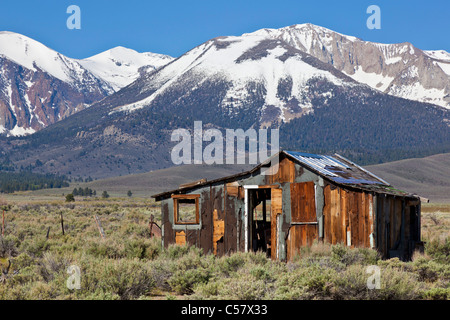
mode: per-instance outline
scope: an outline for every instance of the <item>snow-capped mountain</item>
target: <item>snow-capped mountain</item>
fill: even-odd
[[[2,31],[0,35],[0,135],[23,135],[33,133],[74,113],[81,110],[111,94],[135,80],[141,72],[153,70],[172,60],[168,56],[146,53],[141,54],[125,48],[115,48],[83,60],[72,59],[65,56],[28,37],[12,32]]]
[[[218,104],[214,106],[232,118],[251,106],[257,104],[256,111],[259,116],[258,122],[263,126],[285,122],[312,111],[311,101],[314,97],[309,94],[309,88],[318,81],[331,83],[337,86],[362,86],[360,84],[326,64],[280,40],[258,35],[247,35],[239,37],[233,36],[215,38],[191,50],[173,62],[142,79],[140,94],[145,96],[143,99],[117,107],[114,111],[131,111],[163,102],[168,106],[184,105],[184,101],[196,100],[201,92],[210,85],[214,85],[214,99]],[[333,92],[325,92],[324,96],[332,96]]]
[[[280,128],[280,146],[284,148],[324,153],[337,152],[360,162],[370,161],[376,162],[450,151],[450,110],[430,104],[393,96],[354,79],[349,67],[341,67],[342,71],[333,65],[352,65],[343,58],[341,63],[333,53],[333,64],[312,55],[300,47],[301,41],[272,36],[265,29],[251,34],[214,38],[196,47],[154,71],[144,73],[130,84],[89,107],[48,127],[24,139],[9,139],[9,144],[3,143],[5,155],[15,167],[33,167],[36,172],[55,172],[76,176],[88,176],[101,178],[122,174],[142,172],[171,166],[171,133],[178,128],[192,129],[195,121],[202,121],[205,128],[230,129],[272,127]],[[359,61],[366,56],[372,60],[370,53],[376,46],[369,43],[368,52],[363,58],[356,54],[354,65],[364,66],[366,74],[370,69],[366,64],[375,66],[380,60],[369,62]],[[358,39],[331,33],[342,45]],[[430,55],[442,56],[442,52],[430,52],[423,61],[436,61]],[[413,58],[412,49],[402,53],[402,59]],[[387,88],[393,84],[382,83]]]
[[[300,24],[278,29],[262,29],[247,35],[256,35],[263,36],[273,39],[281,39],[292,46],[298,49],[308,53],[348,75],[357,81],[368,85],[385,93],[404,98],[435,104],[450,109],[450,53],[442,50],[430,51],[422,51],[409,43],[387,44],[368,42],[355,37],[344,35],[326,28],[310,24]]]
[[[148,52],[140,53],[134,50],[119,46],[96,55],[79,61],[78,62],[85,68],[101,79],[109,83],[115,91],[117,91],[136,80],[141,73],[141,71],[150,72],[157,69],[170,62],[175,59],[167,55],[152,53]]]

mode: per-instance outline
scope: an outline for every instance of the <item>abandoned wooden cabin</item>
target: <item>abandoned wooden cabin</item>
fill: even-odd
[[[390,184],[340,155],[327,156],[281,150],[277,155],[279,166],[271,165],[273,157],[249,171],[210,181],[202,180],[182,186],[178,189],[154,195],[155,201],[162,201],[162,240],[165,248],[172,243],[182,244],[188,243],[218,255],[239,251],[263,250],[274,259],[286,261],[292,259],[302,246],[310,246],[315,240],[333,244],[341,243],[351,247],[365,247],[377,249],[383,258],[399,257],[404,260],[410,259],[414,250],[420,246],[420,217],[421,203],[419,197],[393,188]],[[272,170],[274,174],[267,174],[267,170]]]

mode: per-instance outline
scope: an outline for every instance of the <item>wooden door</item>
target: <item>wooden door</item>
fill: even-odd
[[[318,227],[316,215],[315,194],[315,189],[314,182],[293,183],[291,185],[291,224],[287,241],[288,259],[291,259],[298,252],[301,247],[312,245],[313,241],[318,238]]]

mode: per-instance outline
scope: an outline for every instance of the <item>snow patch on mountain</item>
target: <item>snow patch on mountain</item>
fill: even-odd
[[[13,129],[8,131],[7,137],[12,136],[23,136],[35,133],[37,131],[32,128],[26,128],[20,127],[16,125]]]
[[[355,71],[354,74],[346,74],[355,80],[362,83],[366,84],[373,88],[377,89],[383,92],[388,88],[394,78],[394,77],[383,76],[382,74],[364,72],[360,66],[358,66]]]
[[[444,50],[427,50],[423,52],[429,56],[430,57],[438,60],[449,61],[450,63],[450,53]]]
[[[411,100],[414,100],[428,103],[438,105],[445,107],[444,103],[442,101],[442,96],[446,94],[444,89],[441,90],[433,88],[428,89],[423,87],[420,83],[417,82],[409,86],[399,86],[395,84],[389,88],[389,93],[396,96]]]
[[[143,67],[148,67],[147,72],[150,70],[155,70],[174,60],[174,58],[166,55],[147,52],[141,53],[134,50],[119,46],[88,58],[78,61],[82,66],[100,78],[108,82],[113,88],[116,91],[126,86],[137,79],[140,74],[139,70]]]
[[[446,74],[450,76],[450,61],[449,59],[449,63],[437,62],[437,66],[438,64],[439,66]]]

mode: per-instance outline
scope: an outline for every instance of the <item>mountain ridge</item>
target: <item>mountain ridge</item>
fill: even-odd
[[[280,128],[280,146],[286,149],[319,153],[336,152],[361,164],[375,163],[415,156],[422,156],[450,151],[449,110],[439,106],[393,96],[358,82],[333,66],[279,39],[274,39],[259,35],[216,37],[203,43],[158,69],[143,74],[134,82],[91,106],[30,136],[18,139],[10,139],[3,144],[5,154],[16,169],[29,168],[33,171],[102,178],[133,173],[140,173],[172,166],[170,151],[174,144],[170,137],[173,130],[183,128],[192,131],[194,121],[202,121],[205,128],[229,129],[268,128]]]
[[[86,108],[130,83],[142,73],[151,71],[173,59],[169,56],[147,53],[139,53],[130,49],[126,49],[126,54],[119,55],[114,62],[118,65],[112,64],[110,60],[115,59],[113,55],[119,48],[114,48],[85,59],[75,59],[69,58],[37,41],[23,35],[8,31],[1,31],[0,36],[0,135],[19,135],[31,134],[49,125]]]
[[[450,109],[450,53],[443,50],[433,50],[425,51],[417,48],[407,42],[403,43],[387,44],[365,41],[359,38],[342,34],[326,28],[306,23],[294,25],[278,29],[262,29],[243,35],[261,34],[273,38],[282,39],[293,46],[302,50],[331,65],[360,82],[368,84],[373,88],[395,96],[439,105]]]

